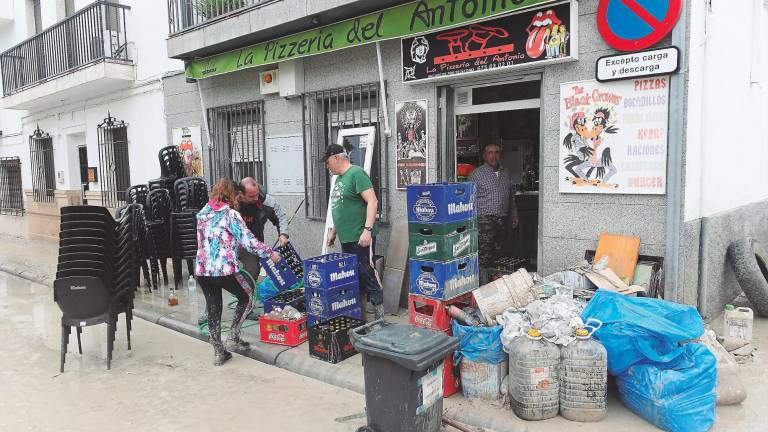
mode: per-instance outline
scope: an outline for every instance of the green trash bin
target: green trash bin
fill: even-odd
[[[393,324],[378,320],[349,331],[355,349],[363,355],[367,419],[368,426],[362,427],[357,431],[394,432],[438,432],[441,426],[443,401],[443,359],[459,348],[459,341],[443,333],[401,324]]]

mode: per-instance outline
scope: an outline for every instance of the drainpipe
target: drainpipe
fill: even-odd
[[[376,42],[376,47],[378,66],[379,76],[382,98],[382,106],[384,117],[385,130],[384,131],[387,138],[391,137],[391,131],[389,121],[387,106],[387,99],[385,86],[383,69],[382,64],[382,58],[380,44],[379,42]]]
[[[677,47],[680,51],[680,72],[670,82],[670,92],[668,153],[667,198],[666,225],[666,242],[664,270],[665,274],[665,299],[681,303],[684,299],[683,290],[679,283],[680,268],[680,245],[683,199],[683,152],[685,125],[685,82],[688,72],[686,38],[688,30],[688,2],[684,2],[679,20],[672,32],[672,45]]]

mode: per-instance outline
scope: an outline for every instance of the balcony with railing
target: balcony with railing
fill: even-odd
[[[130,7],[103,1],[97,1],[75,14],[0,54],[0,71],[2,75],[3,98],[2,106],[6,108],[31,109],[54,100],[69,100],[73,97],[86,97],[96,92],[110,91],[120,86],[125,86],[135,79],[134,68],[129,52],[129,42],[126,23],[126,17]]]
[[[276,0],[168,0],[169,26],[169,34],[172,35],[201,25],[211,21],[224,18],[239,10],[250,7],[264,4]]]

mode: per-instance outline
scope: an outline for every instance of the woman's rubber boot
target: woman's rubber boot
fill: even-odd
[[[229,336],[226,341],[225,346],[227,350],[234,351],[248,351],[250,348],[250,343],[244,341],[240,338],[241,328],[241,324],[233,326],[230,330]]]
[[[222,347],[214,347],[215,352],[214,363],[215,366],[221,366],[227,361],[232,358],[232,354],[226,350]]]
[[[214,366],[221,366],[233,356],[226,350],[221,340],[221,327],[220,323],[214,323],[209,323],[210,338],[210,342],[213,346],[214,350]]]

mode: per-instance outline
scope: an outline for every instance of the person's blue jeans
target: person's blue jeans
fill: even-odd
[[[355,242],[346,243],[342,243],[341,248],[344,253],[355,254],[358,258],[358,264],[359,286],[361,293],[366,293],[370,302],[374,305],[379,305],[383,303],[383,291],[376,278],[375,271],[371,264],[372,258],[375,254],[376,237],[373,237],[370,247],[362,247]]]

